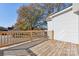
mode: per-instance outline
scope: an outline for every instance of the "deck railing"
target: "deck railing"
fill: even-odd
[[[43,30],[33,30],[29,31],[0,31],[0,47],[8,46],[11,45],[23,42],[36,40],[37,38],[46,37],[47,37],[47,31]]]

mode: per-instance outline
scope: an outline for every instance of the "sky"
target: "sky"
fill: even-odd
[[[20,3],[0,3],[0,26],[7,27],[9,27],[15,24],[17,19],[17,9],[24,4]],[[25,4],[28,5],[30,4]]]

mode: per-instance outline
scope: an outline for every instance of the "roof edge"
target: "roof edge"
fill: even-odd
[[[71,6],[67,8],[54,14],[52,14],[52,15],[47,17],[46,21],[51,21],[52,19],[53,18],[60,15],[72,10],[72,6]]]

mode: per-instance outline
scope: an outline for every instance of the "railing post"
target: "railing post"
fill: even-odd
[[[4,55],[4,51],[2,50],[0,50],[0,56],[3,56]]]
[[[53,39],[54,41],[54,31],[48,31],[48,39]]]
[[[2,45],[2,35],[0,35],[1,36],[0,39],[0,48]]]
[[[46,32],[42,31],[43,37],[45,37],[45,33]]]

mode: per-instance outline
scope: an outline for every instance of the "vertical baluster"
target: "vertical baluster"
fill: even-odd
[[[25,41],[27,41],[28,37],[27,39],[27,32],[25,32],[24,39],[25,37]]]
[[[2,31],[2,47],[4,43],[4,35]]]
[[[14,38],[16,37],[15,34],[16,36],[15,31],[12,32],[12,37],[14,40],[14,45],[16,43],[16,39]]]
[[[30,34],[27,30],[26,32],[26,36],[25,34],[26,38],[26,42],[28,38],[29,41],[30,35]]]
[[[16,41],[15,36],[15,32],[13,30],[12,34],[14,41],[14,45],[15,43],[15,39]]]
[[[30,32],[26,31],[26,41],[28,37],[29,41],[30,39]]]
[[[44,30],[42,34],[43,36],[44,38],[45,36],[45,32]]]
[[[5,45],[7,45],[7,32],[5,32]]]
[[[19,39],[21,43],[22,41],[22,39],[21,32],[19,32]]]
[[[35,35],[34,33],[35,39],[33,40],[37,39],[38,36],[39,38],[39,31],[35,31]]]
[[[26,32],[22,32],[25,34],[21,36],[23,37],[21,38],[24,38],[23,42],[24,41],[26,41],[26,37],[25,39],[26,35]]]
[[[15,40],[12,36],[13,44],[15,44]],[[13,30],[11,34],[13,36],[14,35]]]
[[[20,37],[19,32],[17,32],[17,43],[21,42],[20,41],[19,39]]]
[[[5,33],[3,33],[3,47],[5,44]]]
[[[6,31],[5,38],[5,45],[7,45],[7,33]]]
[[[21,33],[21,41],[25,41],[25,32],[24,31],[22,32]],[[23,36],[22,34],[23,32],[24,34]]]
[[[3,34],[3,47],[5,44],[5,31]]]
[[[19,34],[19,42],[21,42],[21,37],[20,33],[22,32],[18,32]]]
[[[5,32],[5,45],[7,45],[7,32]]]
[[[16,35],[15,33],[16,44],[18,41],[17,42],[18,34],[17,32],[16,32],[15,31]]]
[[[17,41],[18,39],[18,43],[19,43],[21,38],[20,36],[20,32],[19,31],[17,35],[18,37]]]
[[[40,31],[36,32],[38,33],[38,37],[36,38],[40,38],[42,36],[42,32]]]
[[[6,31],[5,33],[4,36],[5,34],[4,39],[4,45],[6,45]]]
[[[22,42],[23,40],[22,39],[21,32],[19,32],[19,41]]]
[[[25,34],[21,36],[25,39],[23,40],[26,41],[26,32],[23,33]]]
[[[2,31],[2,47],[4,44],[4,33]]]
[[[26,32],[23,31],[22,34],[23,32],[23,36],[21,33],[22,39],[22,41],[26,41],[25,37],[26,33]]]
[[[45,34],[46,36],[46,31],[43,31],[43,35],[44,39],[46,37]]]
[[[10,44],[12,44],[12,31],[10,31]]]
[[[22,32],[21,33],[21,41],[25,41],[25,36],[25,32]],[[24,35],[22,35],[23,33],[24,33]]]
[[[23,33],[22,37],[22,41],[26,41],[25,37],[26,33],[26,32],[23,31],[22,33]]]
[[[11,38],[12,44],[14,44],[14,40],[13,36],[13,34],[14,36],[13,31],[11,31]]]
[[[36,34],[37,32],[37,38],[40,38],[41,31],[37,31]]]
[[[14,36],[15,42],[16,43],[17,36],[15,35],[18,33],[14,32]]]
[[[21,33],[23,32],[19,32],[20,34],[20,42],[24,41],[22,40],[22,36]]]
[[[29,39],[30,42],[31,40],[31,35],[30,31],[27,32],[27,36]]]
[[[31,33],[30,38],[31,36],[31,42],[32,40],[32,31],[30,31],[30,35]]]
[[[8,37],[7,35],[8,39],[7,37],[8,41],[8,46],[10,43],[10,35],[11,37],[10,32],[8,32]]]
[[[11,44],[13,44],[12,33],[12,31],[10,31],[10,37],[11,35],[10,40]]]
[[[8,45],[8,37],[7,39],[8,33],[6,31],[6,45]]]
[[[15,39],[16,37],[16,44],[18,41],[17,42],[18,35],[18,34],[19,33],[15,32],[16,33],[15,37],[16,35]]]
[[[18,43],[18,39],[17,41],[18,37],[18,32],[16,32],[16,43]]]
[[[7,45],[9,45],[9,32],[7,32]]]
[[[25,37],[26,33],[27,32],[23,32],[22,31],[23,35],[21,34],[23,42],[24,41],[26,41],[26,35]],[[24,39],[24,40],[23,41],[23,39]]]
[[[44,33],[46,32],[42,31],[42,37],[44,37]]]
[[[26,31],[25,34],[25,38],[27,42],[27,37],[29,41],[29,32]]]
[[[3,33],[2,31],[1,38],[1,46],[3,46]]]
[[[8,45],[8,37],[9,35],[7,31],[6,40],[6,45]]]
[[[40,36],[41,32],[39,31],[36,32],[37,34],[36,40],[38,38],[40,38]]]
[[[20,42],[19,38],[20,38],[19,32],[17,32],[17,42],[15,43],[19,43]]]
[[[18,32],[14,32],[16,33],[16,44],[18,41]]]
[[[42,31],[38,31],[38,37],[36,38],[41,38],[42,34]]]
[[[8,40],[8,41],[9,46],[11,42],[10,41],[10,37],[11,35],[9,31]]]
[[[21,37],[22,39],[20,40],[25,41],[26,39],[25,39],[25,34],[27,34],[24,32],[21,33]],[[24,33],[24,35],[22,35],[22,33]],[[23,40],[24,39],[24,40]]]
[[[10,31],[10,38],[9,41],[10,39],[10,44],[12,44],[12,33]]]
[[[42,34],[42,33],[43,32],[39,31],[37,32],[38,36],[37,38],[41,38]]]
[[[13,43],[12,34],[12,30],[10,33],[11,38],[10,36],[10,39],[12,45]]]
[[[1,36],[2,40],[2,47],[3,45],[3,31]]]

